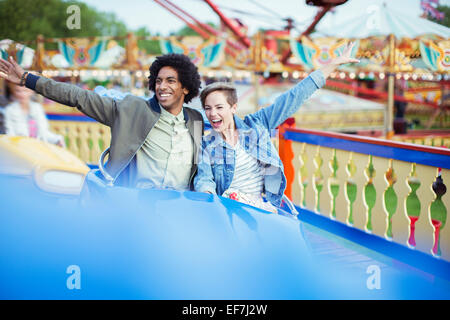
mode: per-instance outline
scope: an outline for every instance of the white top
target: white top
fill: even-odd
[[[233,189],[238,190],[243,193],[252,194],[256,194],[260,195],[263,191],[264,183],[264,172],[262,167],[258,160],[246,152],[238,142],[234,147],[235,151],[235,167],[233,179],[229,189]]]
[[[64,140],[62,136],[51,132],[49,129],[49,124],[42,106],[38,103],[31,101],[29,103],[29,115],[25,114],[19,102],[15,101],[8,105],[3,109],[6,133],[6,134],[12,136],[30,136],[29,120],[33,119],[36,126],[36,138],[43,141],[55,144],[59,143],[64,144]]]
[[[134,185],[138,188],[156,188],[165,189],[188,190],[190,177],[194,154],[193,141],[186,124],[182,110],[177,116],[170,113],[161,107],[161,115],[159,119],[148,135],[142,146],[138,151],[136,155],[136,165]]]

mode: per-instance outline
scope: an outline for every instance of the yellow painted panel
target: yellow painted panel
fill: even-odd
[[[90,157],[89,142],[90,136],[88,131],[88,127],[87,123],[78,123],[77,128],[77,129],[79,136],[79,155],[81,159],[88,163],[92,163]]]
[[[102,151],[100,148],[100,143],[99,143],[101,138],[100,127],[94,126],[93,126],[89,128],[91,139],[92,137],[92,147],[90,150],[90,157],[91,163],[97,163]]]

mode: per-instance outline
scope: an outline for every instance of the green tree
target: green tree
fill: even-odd
[[[0,39],[8,38],[19,42],[35,40],[37,35],[41,34],[46,38],[72,37],[109,36],[125,36],[127,32],[127,26],[121,21],[112,13],[108,13],[100,12],[84,3],[78,1],[56,0],[46,0],[42,1],[30,0],[0,0]],[[77,5],[80,9],[80,20],[81,24],[79,29],[69,29],[67,26],[67,20],[70,16],[66,9],[73,4]]]
[[[162,54],[161,49],[158,40],[138,40],[138,48],[142,50],[145,50],[147,53],[155,55],[156,54]],[[151,32],[145,27],[142,27],[133,32],[137,38],[138,37],[151,36]]]
[[[184,26],[173,34],[173,35],[178,36],[200,36],[196,31],[192,29],[188,26]],[[207,24],[216,29],[218,28],[213,24],[214,23],[209,22]],[[199,27],[199,28],[203,30],[203,28]],[[206,30],[205,31],[206,33]]]
[[[444,13],[444,18],[441,20],[436,19],[430,16],[427,16],[427,19],[434,22],[438,23],[450,28],[450,6],[443,5],[439,5],[436,9],[441,12]]]

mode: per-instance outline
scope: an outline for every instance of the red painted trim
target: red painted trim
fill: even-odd
[[[289,128],[285,128],[286,131],[296,132],[306,134],[322,136],[340,139],[344,140],[353,141],[371,144],[378,145],[393,147],[398,148],[418,151],[425,152],[450,156],[450,149],[437,147],[425,146],[407,143],[393,141],[368,137],[364,137],[353,135],[338,133],[307,129]]]
[[[159,0],[155,0],[155,2],[166,9],[174,15],[180,19],[187,24],[190,28],[198,33],[202,38],[207,39],[209,38],[209,34],[208,34],[198,27],[194,25],[188,21],[183,17],[172,9],[167,6],[166,4]]]
[[[46,112],[47,115],[62,116],[74,116],[82,118],[90,118],[90,117],[83,114],[77,113],[58,113],[50,112]]]
[[[237,27],[235,27],[231,20],[226,17],[211,0],[205,0],[205,1],[220,18],[223,22],[238,38],[245,46],[245,47],[250,48],[251,44],[251,42],[248,37],[241,32]]]
[[[294,154],[292,146],[292,140],[285,139],[284,136],[285,129],[295,126],[295,120],[292,118],[288,118],[279,128],[279,132],[278,136],[279,140],[279,150],[280,160],[282,161],[284,168],[284,172],[286,179],[286,185],[285,194],[291,201],[293,200],[292,195],[292,188],[295,177],[295,170],[293,164]]]
[[[358,92],[373,95],[385,99],[388,97],[388,93],[384,92],[377,91],[372,89],[362,88],[348,84],[343,83],[327,79],[326,86],[339,88],[341,89],[345,89]],[[401,101],[411,103],[425,105],[429,106],[433,108],[440,108],[440,105],[427,101],[423,101],[411,99],[407,99],[402,96],[394,95],[394,99],[397,101]],[[443,106],[446,108],[448,107]]]
[[[446,129],[424,129],[422,130],[410,130],[405,134],[396,134],[396,136],[407,139],[410,138],[446,138],[450,137],[450,130]]]

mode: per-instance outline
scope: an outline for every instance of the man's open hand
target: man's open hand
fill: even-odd
[[[24,71],[11,56],[8,61],[1,58],[0,59],[0,77],[9,81],[15,84],[19,85]]]

